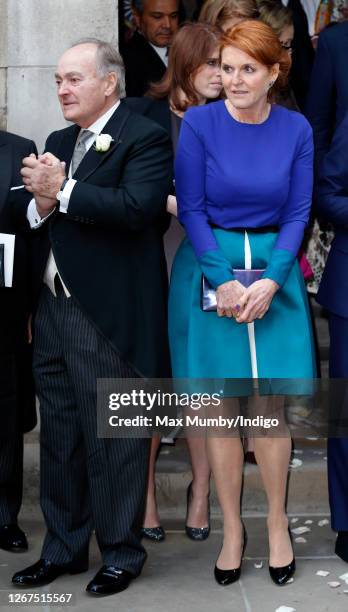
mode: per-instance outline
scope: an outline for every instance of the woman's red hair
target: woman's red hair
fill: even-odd
[[[222,36],[220,44],[220,55],[226,47],[232,46],[244,52],[258,62],[270,68],[277,63],[279,64],[279,75],[272,89],[281,89],[286,86],[291,65],[291,59],[289,54],[282,46],[274,30],[269,26],[259,21],[253,20],[246,20],[234,26]]]

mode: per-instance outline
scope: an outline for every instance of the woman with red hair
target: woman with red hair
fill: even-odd
[[[291,439],[283,418],[283,402],[276,379],[311,379],[315,376],[312,331],[304,283],[296,257],[308,219],[311,204],[313,152],[312,131],[306,119],[298,113],[272,103],[273,94],[286,83],[291,61],[271,27],[257,21],[247,20],[236,25],[223,36],[221,46],[221,73],[226,99],[189,110],[183,119],[175,163],[176,188],[179,218],[188,235],[175,257],[172,274],[169,305],[169,328],[173,371],[178,378],[250,380],[249,408],[258,415],[271,411],[280,417],[281,427],[272,432],[263,430],[253,431],[255,455],[259,466],[268,501],[269,569],[272,580],[279,585],[285,584],[294,574],[295,566],[285,507],[287,475],[291,450]],[[208,454],[224,519],[224,540],[214,571],[217,582],[223,586],[239,579],[246,534],[240,516],[240,504],[243,462],[243,449],[240,437],[227,437],[223,430],[222,437],[207,436]],[[234,410],[239,409],[237,389],[224,393]],[[265,392],[262,379],[271,380],[272,388]],[[234,383],[218,383],[228,391]],[[216,291],[215,311],[212,296],[212,288]],[[205,278],[201,303],[202,273]],[[212,286],[206,296],[207,282]]]

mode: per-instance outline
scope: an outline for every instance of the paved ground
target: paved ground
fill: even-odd
[[[205,543],[192,543],[182,532],[183,522],[167,520],[164,524],[167,530],[167,540],[163,543],[147,545],[149,557],[142,575],[123,593],[109,597],[96,599],[84,593],[85,585],[98,569],[100,563],[95,540],[92,541],[90,571],[77,576],[63,576],[53,583],[35,592],[44,594],[63,593],[72,593],[72,604],[64,608],[86,612],[104,611],[133,612],[177,612],[184,610],[191,612],[274,612],[281,606],[287,606],[299,612],[348,612],[348,585],[338,578],[348,571],[348,566],[333,555],[334,537],[328,525],[319,527],[317,522],[328,517],[316,515],[295,516],[298,520],[291,524],[292,528],[306,526],[311,530],[302,535],[308,541],[294,544],[298,569],[293,583],[280,588],[273,585],[268,574],[265,517],[244,517],[249,537],[241,580],[237,584],[221,587],[215,583],[212,571],[221,543],[221,519],[214,519],[212,533]],[[63,609],[60,605],[53,606],[42,604],[35,606],[21,604],[20,608],[8,604],[9,593],[33,592],[10,589],[10,576],[38,559],[43,532],[42,521],[29,519],[21,521],[30,539],[30,550],[23,554],[0,553],[0,592],[1,612],[17,609],[35,612],[39,609],[46,611]],[[320,577],[315,574],[319,569],[331,572],[328,577]],[[340,581],[340,586],[334,589],[328,586],[328,581]],[[263,560],[263,569],[255,569],[254,564]],[[306,525],[309,520],[314,521]]]

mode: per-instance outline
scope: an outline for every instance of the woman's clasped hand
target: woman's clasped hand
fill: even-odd
[[[262,319],[267,312],[269,308],[273,298],[279,287],[273,280],[265,278],[256,281],[246,289],[239,281],[232,280],[222,284],[216,289],[217,305],[217,313],[219,317],[226,316],[230,318],[234,318],[239,323],[250,323],[257,319]]]

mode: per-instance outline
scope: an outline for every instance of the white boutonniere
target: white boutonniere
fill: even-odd
[[[113,142],[113,139],[111,135],[102,133],[96,137],[95,143],[94,147],[96,151],[102,153],[107,152],[110,148],[111,142]]]

